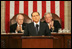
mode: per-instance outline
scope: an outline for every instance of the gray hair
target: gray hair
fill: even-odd
[[[51,17],[53,15],[49,12],[45,13],[44,16],[45,18],[45,15],[50,14]]]
[[[17,19],[19,15],[20,15],[24,16],[21,14],[19,14],[16,16],[16,20]],[[24,18],[24,17],[23,16],[23,18]]]

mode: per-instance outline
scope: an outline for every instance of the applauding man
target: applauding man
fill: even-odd
[[[16,17],[16,22],[18,22],[10,26],[10,32],[13,33],[11,32],[16,33],[23,33],[26,25],[26,23],[23,23],[24,19],[24,16],[22,14],[18,14]]]
[[[57,20],[53,20],[52,15],[51,13],[45,13],[44,15],[44,19],[45,19],[44,23],[48,24],[49,28],[51,32],[58,32],[58,29],[62,27],[61,26],[60,24]]]

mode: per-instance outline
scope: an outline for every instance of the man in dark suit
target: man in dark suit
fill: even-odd
[[[52,14],[48,12],[49,13],[45,13],[44,15],[44,19],[45,19],[44,23],[48,24],[49,28],[51,32],[58,32],[58,31],[61,27],[60,23],[56,20],[54,20],[53,21]]]
[[[19,14],[16,16],[16,22],[18,22],[10,26],[10,32],[13,33],[24,33],[24,28],[25,30],[26,23],[23,23],[24,18],[23,15]]]
[[[41,35],[45,36],[43,35],[47,36],[50,36],[51,34],[51,33],[48,27],[47,28],[47,24],[40,22],[40,14],[38,12],[34,12],[31,14],[33,22],[27,25],[25,29],[24,36],[43,36]]]

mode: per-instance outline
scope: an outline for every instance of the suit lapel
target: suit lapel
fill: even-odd
[[[42,23],[40,21],[40,25],[38,33],[40,33],[40,32],[42,28]]]
[[[17,22],[15,25],[15,31],[17,28]]]
[[[36,33],[36,30],[34,26],[34,23],[32,22],[31,30],[32,28],[34,32],[32,33]]]

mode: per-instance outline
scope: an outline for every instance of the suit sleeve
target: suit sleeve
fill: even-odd
[[[46,25],[46,30],[45,35],[47,36],[51,36],[51,33],[47,24]]]
[[[29,36],[28,33],[29,33],[28,28],[28,23],[25,28],[24,35],[25,36]]]
[[[12,27],[10,25],[10,34],[12,31]]]
[[[10,33],[15,32],[13,29],[13,26],[10,26]]]
[[[54,24],[54,31],[53,32],[58,32],[58,29],[62,27],[61,26],[59,22],[57,20]],[[49,30],[52,32],[52,28]]]
[[[61,26],[59,22],[57,20],[56,25],[55,29],[54,27],[54,32],[58,32],[58,29],[62,27]]]

